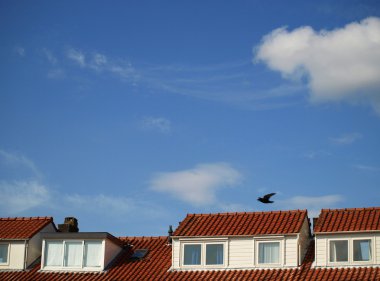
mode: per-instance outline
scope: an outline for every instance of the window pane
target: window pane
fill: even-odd
[[[211,265],[216,264],[216,265],[221,264],[223,264],[223,244],[207,244],[206,247],[206,263],[207,265]]]
[[[61,241],[46,241],[45,244],[45,254],[44,258],[45,262],[45,266],[62,266],[62,256],[63,250],[62,252],[63,246],[63,242]]]
[[[200,265],[201,263],[201,245],[199,244],[195,244],[193,245],[184,245],[184,265]]]
[[[354,255],[354,261],[370,261],[371,259],[371,240],[355,240],[353,241]]]
[[[8,257],[8,244],[0,244],[0,263],[7,263]]]
[[[280,248],[280,243],[278,242],[271,242],[267,243],[259,243],[259,263],[268,264],[277,264],[279,263],[279,259],[280,253],[279,254]]]
[[[85,242],[85,251],[84,266],[87,267],[99,267],[101,266],[102,248],[102,242],[100,241],[89,241]]]
[[[341,241],[330,241],[330,262],[347,262],[348,260],[348,242],[347,240],[343,240]]]
[[[82,263],[82,243],[80,242],[66,242],[65,245],[65,253],[64,266],[69,267],[80,267]]]

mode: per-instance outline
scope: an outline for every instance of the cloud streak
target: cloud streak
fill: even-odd
[[[157,131],[161,133],[167,134],[171,132],[172,124],[171,126],[171,121],[163,117],[144,117],[140,123],[141,130],[142,129],[148,131]]]
[[[348,145],[353,143],[357,141],[363,137],[362,134],[358,133],[353,133],[349,134],[346,134],[339,137],[334,137],[330,138],[330,141],[335,144],[340,145]]]
[[[154,175],[150,182],[150,188],[154,191],[168,194],[180,200],[196,206],[202,206],[216,204],[217,200],[216,192],[220,189],[226,187],[232,187],[238,185],[242,179],[242,174],[227,163],[207,163],[205,164],[199,164],[190,169],[172,172],[162,172]]]
[[[330,31],[323,30],[318,32],[307,26],[301,27],[289,32],[286,28],[276,29],[264,37],[260,45],[255,48],[255,62],[263,62],[271,69],[280,72],[285,79],[296,80],[305,76],[308,81],[308,85],[310,92],[310,101],[315,102],[330,102],[347,101],[353,103],[369,103],[380,115],[380,18],[371,17],[359,22],[353,22],[341,28]]]

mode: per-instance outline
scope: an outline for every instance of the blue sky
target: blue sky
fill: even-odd
[[[0,216],[53,216],[57,224],[66,216],[78,217],[80,231],[106,231],[119,236],[146,235],[166,235],[169,223],[175,227],[188,213],[308,209],[310,216],[316,216],[321,208],[367,207],[379,205],[380,161],[380,5],[375,1],[237,1],[112,1],[0,1],[0,199]],[[257,196],[276,191],[275,204],[265,206],[256,201]]]

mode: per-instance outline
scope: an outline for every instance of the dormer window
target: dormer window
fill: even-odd
[[[279,264],[280,262],[280,242],[270,242],[264,241],[266,242],[258,242],[259,247],[258,248],[258,263],[261,264]]]
[[[0,264],[8,264],[9,245],[8,243],[3,243],[5,244],[0,244]]]
[[[87,240],[77,241],[64,240],[60,241],[45,241],[44,267],[49,268],[55,268],[59,267],[66,268],[100,268],[102,265],[101,259],[103,250],[103,245],[102,241],[98,240],[93,240],[85,241]]]
[[[367,262],[371,260],[372,259],[371,248],[371,240],[369,239],[356,239],[354,240],[353,241],[353,257],[354,261],[363,262]]]
[[[330,262],[348,262],[348,240],[333,240],[331,241],[330,242]]]
[[[183,255],[182,262],[183,266],[188,267],[219,267],[224,266],[225,262],[225,242],[213,241],[204,241],[198,242],[183,243]]]

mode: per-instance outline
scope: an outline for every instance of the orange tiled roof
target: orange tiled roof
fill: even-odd
[[[50,223],[53,223],[53,217],[27,217],[29,218],[21,217],[16,218],[0,218],[0,239],[28,239],[32,237],[39,231],[43,228]]]
[[[301,267],[292,269],[263,269],[241,270],[222,270],[188,271],[170,271],[172,250],[170,245],[167,245],[167,237],[141,237],[139,238],[120,238],[124,243],[133,245],[133,247],[124,250],[108,268],[107,270],[101,273],[47,272],[43,272],[39,271],[40,265],[38,264],[29,270],[23,271],[0,271],[0,280],[9,281],[61,281],[65,280],[80,281],[126,281],[130,280],[137,281],[179,281],[184,280],[188,281],[229,280],[238,280],[243,281],[247,280],[274,281],[278,280],[297,281],[321,281],[325,280],[338,281],[380,281],[380,267],[332,268],[311,268],[314,257],[314,242],[310,245],[304,261]],[[148,248],[149,252],[145,258],[141,260],[132,260],[130,257],[135,249]]]
[[[280,234],[285,234],[298,233],[302,226],[307,215],[307,210],[292,210],[290,211],[254,212],[225,213],[215,214],[188,214],[175,231],[173,235],[176,236],[224,236],[247,235]]]
[[[373,207],[371,208],[362,208],[340,209],[322,209],[321,213],[314,227],[314,233],[329,232],[334,232],[357,231],[380,231],[380,207]]]

